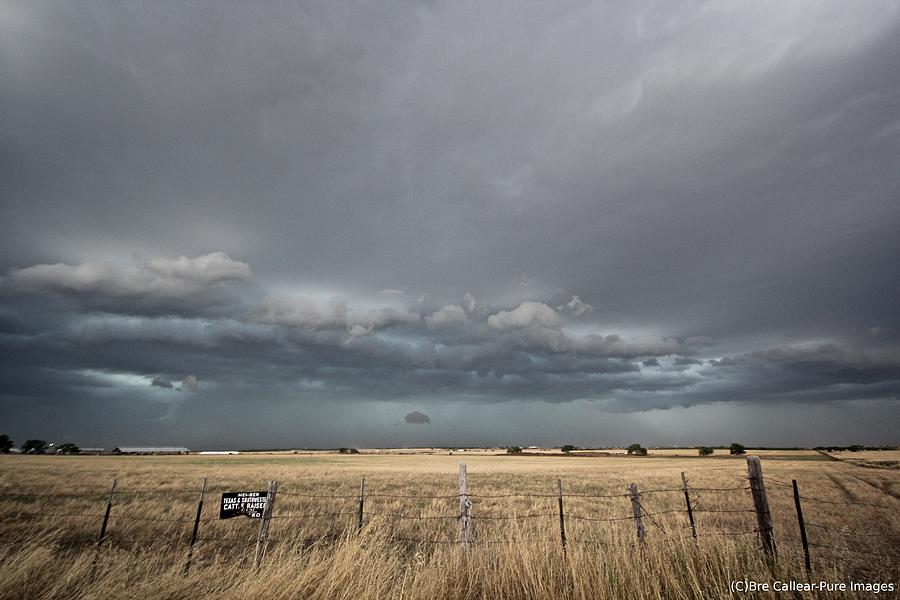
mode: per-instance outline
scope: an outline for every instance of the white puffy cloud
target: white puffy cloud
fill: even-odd
[[[561,319],[556,311],[544,303],[527,301],[510,311],[500,311],[490,316],[487,321],[489,326],[498,331],[517,334],[520,343],[530,346],[543,348],[556,352],[580,352],[602,357],[632,358],[642,356],[662,356],[684,352],[684,346],[677,340],[672,338],[646,337],[625,339],[618,335],[589,334],[584,336],[572,336],[563,331]]]
[[[192,258],[182,256],[177,259],[151,258],[146,263],[147,268],[161,277],[175,279],[196,281],[204,283],[214,283],[231,280],[248,280],[252,274],[249,264],[231,259],[225,252],[213,252],[208,254]]]
[[[351,310],[346,300],[338,297],[333,297],[323,302],[306,297],[282,298],[269,296],[265,298],[250,314],[248,319],[254,322],[317,330],[343,328],[347,330],[351,337],[358,337],[395,324],[416,323],[421,320],[420,314],[405,309],[388,306],[361,310]]]
[[[593,311],[594,307],[582,301],[579,295],[573,295],[569,302],[556,307],[556,310],[570,313],[576,316],[580,316]]]
[[[7,290],[58,294],[76,299],[88,306],[118,312],[150,312],[164,309],[172,313],[190,308],[217,305],[227,300],[220,285],[230,281],[244,281],[251,277],[250,265],[232,259],[223,252],[215,252],[194,258],[182,256],[177,259],[154,258],[125,265],[108,262],[100,262],[40,264],[13,270],[0,280],[0,285]]]
[[[425,321],[428,327],[434,329],[463,323],[468,320],[465,309],[458,305],[446,305],[433,313],[425,317]]]
[[[561,324],[558,314],[549,306],[543,303],[530,301],[522,302],[517,308],[510,311],[500,311],[488,317],[487,323],[491,327],[500,331],[505,331],[515,329],[522,329],[537,326],[553,329],[558,329]]]
[[[564,351],[572,346],[572,342],[561,330],[561,320],[553,308],[541,302],[527,301],[521,303],[518,307],[510,311],[500,311],[488,317],[487,322],[490,327],[500,332],[516,333],[521,344],[528,346],[545,348],[557,352]]]

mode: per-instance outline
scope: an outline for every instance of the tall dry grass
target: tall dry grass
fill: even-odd
[[[200,458],[192,457],[2,457],[0,468],[0,598],[23,599],[327,598],[368,599],[385,598],[573,598],[719,598],[728,596],[732,579],[805,581],[792,497],[784,484],[796,477],[804,495],[821,501],[804,503],[813,548],[814,580],[898,582],[898,512],[869,504],[900,508],[897,473],[830,462],[763,460],[779,549],[778,560],[769,562],[759,549],[750,497],[746,485],[743,460],[479,457],[467,459],[477,544],[465,550],[457,544],[456,457],[241,456]],[[252,568],[257,521],[247,519],[217,520],[219,492],[264,489],[268,478],[280,481],[267,555],[259,572]],[[730,488],[722,491],[696,491],[698,540],[691,538],[682,493],[655,491],[643,495],[647,536],[643,547],[636,543],[634,521],[594,521],[574,518],[617,519],[631,515],[625,487],[634,480],[644,491],[677,489],[683,470],[694,488]],[[210,477],[210,490],[189,575],[182,575],[201,477]],[[98,552],[94,545],[111,477],[120,479],[107,540]],[[556,477],[563,479],[567,518],[568,549],[561,550],[555,490]],[[367,477],[366,528],[356,536],[356,493],[361,476]],[[820,598],[873,597],[869,594],[823,593],[802,596]],[[620,494],[609,498],[578,496]]]

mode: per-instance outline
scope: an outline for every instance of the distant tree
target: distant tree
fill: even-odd
[[[631,445],[627,448],[627,454],[630,455],[646,456],[648,453],[647,449],[640,445],[636,443]]]
[[[65,443],[60,445],[57,449],[57,454],[77,454],[80,452],[80,448],[76,444],[72,443]]]
[[[521,454],[522,452],[522,448],[518,446],[512,446],[507,448],[507,454]]]
[[[732,443],[730,446],[730,455],[740,455],[745,454],[746,451],[745,446],[739,443]]]
[[[700,447],[698,451],[699,455],[702,456],[708,456],[713,454],[714,453],[714,449],[710,447]]]
[[[853,445],[849,446],[848,450],[852,452],[857,452],[865,450],[865,446],[861,445]]]
[[[45,440],[32,439],[28,439],[21,447],[23,453],[28,454],[45,454],[49,444]]]
[[[346,447],[343,447],[339,448],[339,453],[344,454],[345,454],[349,453],[349,449]]]
[[[8,454],[14,446],[12,441],[7,434],[0,434],[0,453]]]
[[[564,453],[569,453],[577,449],[576,446],[569,444],[562,446],[561,451]]]

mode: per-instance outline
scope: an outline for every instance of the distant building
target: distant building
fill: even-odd
[[[92,454],[96,455],[103,454],[107,453],[105,448],[86,447],[79,447],[79,454]]]
[[[189,449],[185,447],[116,447],[113,451],[114,454],[135,455],[185,455],[189,453]]]

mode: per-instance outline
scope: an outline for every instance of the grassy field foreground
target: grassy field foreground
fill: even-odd
[[[760,551],[744,459],[691,459],[676,457],[594,457],[244,455],[157,457],[0,457],[0,599],[179,598],[269,599],[482,598],[719,598],[728,596],[732,580],[806,582],[790,480],[799,481],[813,557],[813,581],[898,584],[900,557],[900,472],[808,457],[764,456],[763,462],[778,548],[778,560],[769,563]],[[224,491],[264,490],[269,479],[280,481],[266,556],[259,572],[252,567],[258,521],[245,518],[218,521],[219,494]],[[467,462],[476,543],[464,550],[458,544],[457,464],[461,458]],[[183,573],[199,487],[204,476],[210,483],[190,573]],[[637,544],[627,485],[639,485],[646,537],[643,547]],[[119,480],[106,541],[98,552],[94,547],[112,477]],[[698,537],[693,539],[680,486],[683,470],[691,483]],[[556,480],[562,479],[568,544],[565,554],[561,547]],[[802,592],[802,598],[873,598],[872,592]],[[359,479],[366,478],[365,527],[356,534]],[[782,597],[786,593],[764,592],[745,597]]]

